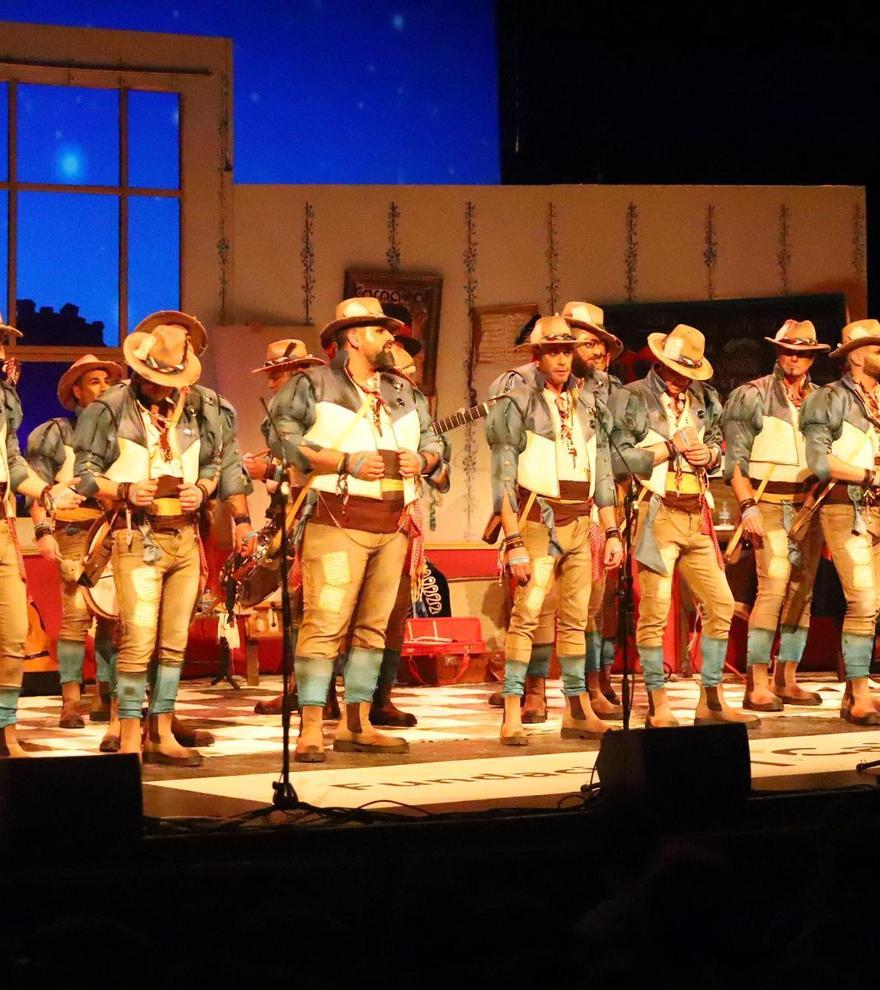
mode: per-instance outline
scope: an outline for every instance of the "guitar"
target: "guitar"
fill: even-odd
[[[492,396],[484,402],[433,422],[432,427],[436,433],[445,433],[449,431],[471,423],[486,417],[492,404],[504,396]]]

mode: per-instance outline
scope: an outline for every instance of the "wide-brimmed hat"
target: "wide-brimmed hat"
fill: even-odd
[[[810,320],[798,321],[794,319],[788,319],[782,325],[773,338],[763,337],[766,341],[791,351],[820,353],[830,351],[830,345],[824,344],[818,341],[815,326]]]
[[[654,357],[666,366],[692,380],[705,381],[712,377],[713,369],[705,357],[705,337],[699,330],[684,324],[677,324],[670,333],[655,332],[648,335],[648,346]]]
[[[575,333],[567,320],[558,314],[553,316],[538,318],[528,338],[516,347],[519,349],[528,349],[544,347],[554,345],[570,345],[573,349],[577,344]]]
[[[603,341],[612,361],[616,359],[624,350],[623,342],[615,335],[606,329],[604,325],[604,311],[599,307],[591,303],[580,301],[572,301],[565,304],[560,315],[568,321],[576,331],[588,331]]]
[[[880,345],[880,321],[873,319],[864,319],[848,323],[841,332],[842,343],[828,355],[832,358],[839,358],[860,347],[870,345]]]
[[[123,342],[123,350],[126,362],[136,374],[154,383],[173,388],[181,388],[194,384],[200,377],[201,365],[186,331],[180,324],[157,325],[150,333],[135,332],[127,336]]]
[[[306,345],[302,340],[290,338],[273,341],[267,345],[265,363],[260,367],[253,369],[251,373],[266,372],[288,367],[306,367],[326,363],[323,359],[309,353]]]
[[[133,333],[143,332],[150,333],[158,326],[166,325],[177,325],[182,327],[186,332],[196,356],[200,356],[206,350],[208,341],[206,329],[198,318],[180,311],[164,310],[152,313],[140,321],[134,329]]]
[[[92,370],[105,370],[112,384],[116,384],[123,378],[124,370],[118,363],[99,359],[94,354],[86,354],[77,359],[62,375],[57,385],[57,395],[59,402],[64,408],[72,411],[76,408],[77,402],[73,392],[74,387],[83,375]]]
[[[2,313],[0,313],[0,340],[8,336],[23,337],[23,333],[14,327],[4,321]]]
[[[378,298],[365,296],[349,298],[336,305],[335,318],[324,327],[320,335],[321,346],[327,348],[340,330],[351,327],[366,326],[377,326],[386,328],[393,334],[398,334],[405,325],[399,320],[385,314]]]

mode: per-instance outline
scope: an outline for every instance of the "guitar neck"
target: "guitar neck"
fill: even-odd
[[[440,433],[445,433],[483,418],[487,415],[490,407],[497,397],[493,397],[485,402],[456,413],[448,417],[435,421],[432,425],[435,432]]]

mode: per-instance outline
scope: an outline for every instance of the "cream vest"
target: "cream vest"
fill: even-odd
[[[526,445],[518,460],[517,482],[520,486],[545,497],[560,498],[560,481],[589,481],[589,497],[593,496],[595,485],[597,443],[595,432],[586,440],[576,408],[572,408],[572,437],[576,453],[574,461],[567,445],[561,439],[561,420],[554,392],[546,389],[541,393],[541,399],[547,408],[552,422],[555,439],[551,439],[526,430]]]

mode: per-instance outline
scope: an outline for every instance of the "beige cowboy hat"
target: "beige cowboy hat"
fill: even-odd
[[[140,321],[134,329],[133,333],[151,333],[155,327],[166,325],[177,325],[182,327],[186,332],[196,356],[200,356],[206,349],[208,341],[206,329],[198,318],[180,311],[168,310],[153,312]]]
[[[6,323],[5,322],[2,313],[0,313],[0,341],[1,341],[11,336],[22,338],[23,337],[23,333],[14,327]]]
[[[323,359],[310,354],[304,342],[298,339],[282,339],[270,342],[267,346],[265,363],[261,366],[252,370],[252,374],[274,370],[281,368],[300,366],[305,367],[326,363]]]
[[[653,355],[666,366],[692,380],[703,381],[710,379],[713,374],[713,369],[705,357],[705,337],[699,330],[684,324],[677,324],[670,333],[655,332],[648,335],[648,346]]]
[[[788,319],[782,325],[773,338],[764,337],[765,340],[777,346],[783,347],[787,350],[802,352],[827,352],[831,349],[829,345],[818,342],[815,326],[811,321],[798,321],[794,319]]]
[[[92,370],[105,370],[113,386],[123,379],[124,369],[117,362],[101,360],[92,354],[86,354],[77,359],[62,375],[57,385],[57,397],[63,408],[73,411],[77,404],[73,389],[82,376]]]
[[[519,349],[532,349],[538,347],[564,344],[569,345],[573,348],[577,345],[577,339],[568,320],[559,315],[539,318],[536,322],[528,338],[516,347]]]
[[[865,319],[848,323],[841,331],[842,343],[828,355],[832,358],[839,358],[860,347],[868,345],[880,345],[880,321],[873,319]]]
[[[604,342],[612,362],[624,351],[624,346],[621,340],[604,327],[604,311],[599,307],[587,302],[577,301],[572,301],[565,304],[560,315],[567,320],[576,331],[588,331]]]
[[[320,343],[325,349],[333,342],[337,332],[345,328],[363,326],[377,326],[385,328],[395,335],[400,333],[405,325],[401,321],[386,315],[378,299],[366,296],[349,298],[336,305],[335,318],[324,327],[320,335]]]
[[[185,329],[180,324],[157,325],[151,332],[135,332],[127,336],[123,342],[123,350],[126,362],[136,374],[154,383],[174,388],[181,388],[194,384],[200,377],[201,365]]]

